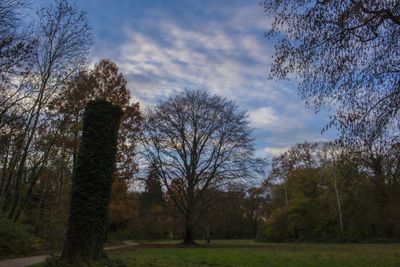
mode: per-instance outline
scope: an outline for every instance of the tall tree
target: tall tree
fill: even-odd
[[[398,115],[400,104],[400,44],[398,40],[400,36],[400,2],[396,0],[373,1],[365,0],[323,1],[315,0],[267,0],[262,3],[266,14],[273,17],[272,28],[267,36],[278,39],[271,72],[272,76],[279,78],[284,78],[291,74],[298,76],[301,80],[299,87],[302,97],[317,110],[326,107],[332,108],[337,113],[332,116],[331,125],[336,125],[341,131],[343,137],[347,137],[351,139],[353,134],[363,129],[365,124],[370,124],[382,132],[388,132],[399,136]]]
[[[140,210],[141,227],[144,238],[149,239],[156,239],[162,238],[166,228],[166,215],[164,211],[165,205],[164,193],[162,189],[161,177],[158,174],[155,168],[151,168],[144,182],[145,187],[139,198]]]
[[[193,244],[196,224],[204,195],[209,187],[220,187],[233,182],[238,179],[244,179],[250,176],[252,157],[254,149],[251,137],[251,130],[246,119],[246,113],[238,111],[234,103],[218,96],[212,96],[203,91],[196,90],[192,91],[187,90],[169,98],[147,113],[144,124],[143,151],[148,163],[152,165],[160,175],[167,192],[185,220],[185,233],[184,244]]]
[[[93,70],[84,71],[73,77],[69,81],[65,89],[60,95],[52,104],[59,114],[61,120],[65,120],[70,129],[70,147],[74,163],[76,158],[76,154],[79,144],[79,133],[81,130],[84,107],[90,100],[99,99],[105,100],[121,107],[124,111],[121,123],[118,146],[119,146],[117,161],[117,175],[121,178],[132,178],[132,175],[137,172],[137,166],[134,160],[136,154],[137,138],[140,125],[142,120],[139,103],[131,103],[131,95],[127,86],[127,82],[115,63],[107,59],[103,59],[96,63]]]
[[[103,100],[89,102],[85,110],[82,138],[76,169],[74,171],[74,182],[72,187],[71,196],[70,214],[68,227],[67,238],[62,253],[61,260],[72,264],[76,261],[81,261],[100,260],[107,256],[103,250],[103,244],[105,240],[107,228],[107,208],[109,203],[117,150],[117,146],[118,132],[122,111],[119,107]]]
[[[0,3],[0,135],[5,142],[9,142],[10,132],[14,128],[13,124],[22,119],[24,109],[23,106],[23,100],[27,98],[28,94],[24,92],[25,87],[24,82],[32,63],[33,53],[32,54],[33,40],[24,31],[24,25],[21,21],[26,10],[27,4],[21,0],[1,0]]]
[[[160,175],[157,172],[156,168],[154,167],[150,167],[150,169],[147,177],[146,177],[144,182],[145,184],[144,192],[141,194],[140,198],[140,202],[142,206],[144,212],[149,208],[154,205],[160,205],[162,204],[164,200],[164,196],[162,188],[161,179]]]
[[[57,0],[51,6],[43,8],[37,13],[38,17],[34,32],[35,44],[33,51],[34,63],[32,67],[30,78],[27,83],[30,93],[30,99],[25,102],[30,104],[25,118],[26,121],[21,134],[21,143],[18,153],[18,164],[13,172],[13,197],[11,201],[6,196],[5,208],[9,203],[11,207],[9,210],[8,217],[18,221],[19,215],[19,208],[21,198],[22,182],[25,171],[27,168],[27,161],[38,129],[43,120],[44,113],[50,102],[61,89],[68,78],[78,72],[86,63],[86,57],[91,40],[89,28],[86,22],[85,13],[79,11],[65,0]]]

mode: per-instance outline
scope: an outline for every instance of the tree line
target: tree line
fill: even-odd
[[[296,145],[281,155],[273,159],[271,172],[262,186],[267,197],[266,205],[270,207],[268,215],[264,220],[264,228],[261,235],[264,240],[286,241],[290,240],[309,241],[393,241],[400,239],[398,224],[400,213],[398,206],[400,185],[399,180],[399,147],[384,147],[382,143],[377,142],[362,150],[353,150],[348,147],[331,142],[305,143]]]

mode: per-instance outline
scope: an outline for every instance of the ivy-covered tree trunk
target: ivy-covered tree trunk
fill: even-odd
[[[83,122],[83,129],[76,167],[73,176],[73,183],[71,191],[70,213],[66,239],[61,257],[62,261],[67,262],[97,260],[103,259],[107,257],[103,249],[103,244],[106,236],[107,220],[107,209],[109,201],[112,183],[112,178],[115,168],[115,159],[117,151],[117,140],[120,121],[122,114],[121,108],[106,101],[96,100],[88,103],[85,110]]]

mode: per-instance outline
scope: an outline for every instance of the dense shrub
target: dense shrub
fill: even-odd
[[[14,256],[25,255],[41,248],[42,246],[42,241],[31,234],[28,228],[24,225],[12,222],[3,218],[0,218],[0,258],[12,257]]]

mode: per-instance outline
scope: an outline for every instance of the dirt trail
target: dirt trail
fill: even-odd
[[[0,261],[0,267],[26,267],[35,264],[39,263],[44,262],[48,255],[38,255],[40,256],[35,256],[29,257],[10,259],[8,260]],[[123,241],[124,245],[118,245],[106,247],[105,248],[106,251],[122,249],[131,247],[138,246],[138,244],[134,242],[128,241]]]
[[[3,261],[0,261],[0,267],[25,267],[34,264],[44,262],[47,256],[48,255],[40,255],[42,256],[37,256],[21,258],[11,259]]]

